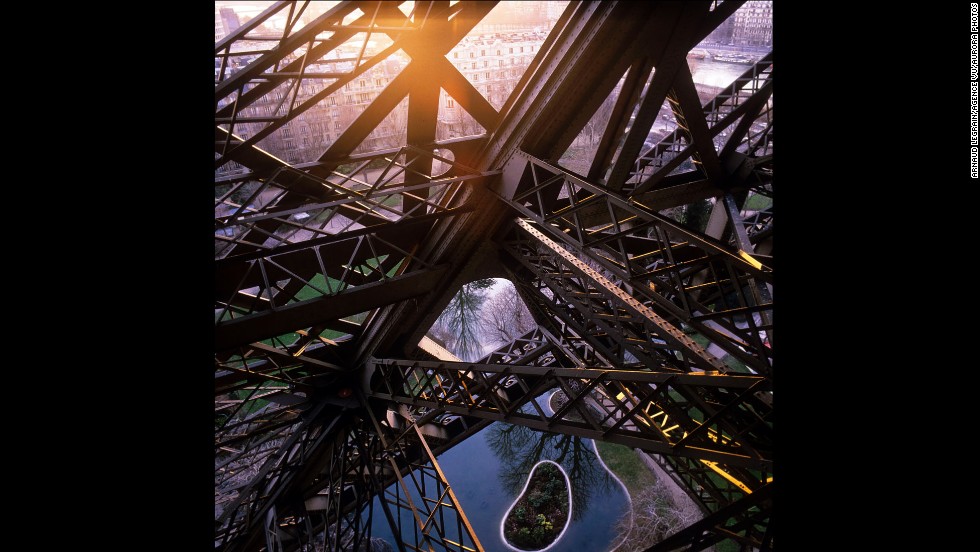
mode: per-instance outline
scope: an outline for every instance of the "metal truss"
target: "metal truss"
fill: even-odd
[[[621,290],[601,274],[523,221],[518,221],[517,225],[522,231],[522,236],[504,241],[503,248],[534,274],[542,295],[551,295],[556,313],[561,303],[566,314],[571,313],[570,307],[577,311],[578,327],[592,335],[620,335],[626,339],[606,340],[611,344],[620,345],[615,358],[617,366],[628,362],[628,353],[646,367],[685,373],[694,370],[725,371],[726,367],[693,340],[674,327],[662,317]]]
[[[748,476],[729,466],[711,461],[668,455],[650,454],[647,456],[660,465],[673,480],[704,512],[712,512],[735,501],[750,493],[761,484],[772,480],[771,474],[764,480],[758,479],[753,475]]]
[[[715,512],[648,548],[645,552],[667,552],[675,550],[695,551],[707,548],[723,540],[730,539],[739,544],[741,550],[756,550],[764,552],[773,550],[773,541],[771,516],[773,483],[764,486],[757,491]]]
[[[480,360],[480,364],[531,364],[541,368],[562,367],[601,366],[603,370],[617,369],[592,347],[588,339],[580,337],[570,325],[560,323],[561,317],[545,312],[544,317],[555,331],[549,331],[540,326]],[[705,512],[711,512],[737,500],[771,478],[763,478],[760,471],[751,472],[744,469],[713,461],[678,455],[649,454]],[[632,396],[614,397],[600,389],[589,398],[602,401],[607,412],[617,409],[616,403],[621,403],[617,410],[626,411],[631,400],[635,400]],[[770,396],[765,392],[755,396],[766,404],[757,406],[763,411],[771,413]],[[540,304],[531,302],[529,308],[541,308]],[[659,415],[655,409],[648,408],[647,412]],[[587,409],[589,413],[596,414],[598,410]],[[554,425],[550,431],[562,431]],[[601,416],[592,420],[602,420]]]
[[[328,437],[332,437],[337,418],[326,424],[315,423],[326,407],[326,403],[321,403],[304,415],[299,415],[294,411],[290,413],[277,409],[273,412],[259,412],[246,424],[222,428],[223,441],[216,441],[216,500],[215,545],[230,549],[247,544],[248,540],[256,538],[254,528],[262,526],[263,521],[282,496],[284,491],[313,457],[323,454],[321,446]],[[275,417],[285,418],[281,423],[268,419]],[[223,506],[221,512],[216,511],[220,502]],[[237,443],[242,449],[233,448]]]
[[[413,387],[417,393],[400,393],[396,401],[429,411],[418,423],[422,424],[449,410],[461,414],[463,419],[480,418],[487,420],[501,420],[499,404],[515,415],[502,421],[548,431],[593,437],[602,440],[615,440],[618,436],[604,433],[615,424],[613,420],[636,406],[636,394],[619,394],[614,387],[600,385],[588,392],[577,377],[565,378],[566,386],[557,385],[557,378],[549,376],[550,370],[584,365],[580,352],[591,353],[588,343],[577,336],[570,327],[560,327],[558,332],[551,332],[540,326],[482,358],[479,365],[497,367],[482,376],[482,381],[498,380],[495,397],[483,383],[472,381],[478,376],[476,371],[466,371],[466,378],[458,378],[459,370],[452,367],[470,365],[458,363],[429,363],[424,366],[446,366],[444,371],[427,371],[420,364],[407,380],[403,374],[410,371],[413,363],[409,361],[398,362],[399,366],[386,369],[376,363],[374,396],[391,398],[390,382],[418,380],[418,376],[452,390],[452,382],[463,381],[475,407],[460,410],[458,397],[443,399],[444,391],[423,394],[420,387]],[[649,454],[705,512],[712,512],[736,501],[773,478],[763,470],[754,470],[689,456],[666,454]],[[542,418],[541,409],[528,410],[519,405],[531,405],[528,399],[552,389],[572,389],[581,406],[567,408],[565,414]],[[656,408],[652,401],[634,415],[643,418],[639,427],[648,432],[631,432],[646,437],[659,434],[644,424],[653,418],[659,428],[669,435],[678,429],[666,423],[676,411]],[[617,379],[620,372],[610,373],[614,368],[606,367],[598,372]],[[564,419],[576,415],[580,423],[567,427]],[[510,373],[511,366],[517,370],[532,371],[529,375],[516,376]],[[396,371],[395,377],[381,378],[382,370]],[[527,388],[533,384],[538,387],[527,394],[519,384],[522,380]],[[634,430],[637,425],[628,421],[620,425]],[[758,409],[771,412],[767,405],[755,403]],[[634,441],[616,441],[631,445],[647,445]],[[677,396],[676,392],[667,394],[668,402]],[[567,371],[563,372],[582,377],[584,373]],[[601,425],[602,435],[595,432],[596,424]],[[768,399],[762,392],[755,398]],[[703,425],[697,420],[690,420],[696,426]],[[501,374],[500,365],[508,365]]]
[[[313,496],[308,496],[299,504],[296,500],[280,502],[280,509],[262,526],[244,523],[242,531],[254,536],[261,530],[267,550],[284,550],[309,549],[337,551],[366,549],[371,541],[371,521],[374,508],[372,497],[382,486],[369,451],[379,449],[378,438],[373,433],[361,430],[358,423],[350,418],[345,418],[346,425],[339,432],[339,438],[331,441],[325,446],[330,453],[321,473],[331,474],[330,483]],[[383,506],[382,511],[391,520],[391,512]]]
[[[237,205],[228,199],[248,181],[229,188],[216,201],[216,210],[225,213],[216,219],[216,240],[242,245],[245,236],[266,235],[264,243],[249,243],[253,251],[218,258],[215,278],[216,346],[218,350],[285,334],[331,320],[332,337],[352,335],[357,323],[344,323],[344,318],[430,290],[428,283],[442,270],[416,257],[411,251],[439,219],[448,219],[473,208],[468,206],[448,206],[460,189],[473,179],[485,177],[453,161],[408,145],[396,152],[364,157],[346,174],[336,171],[325,179],[288,167],[276,171],[269,179],[251,187],[249,198]],[[412,169],[421,157],[444,165],[443,175],[452,172],[457,176],[421,175]],[[305,194],[306,203],[283,205],[281,199],[290,194]],[[277,233],[267,233],[259,226],[270,221],[280,225]],[[429,179],[424,183],[411,185],[406,183],[413,175]],[[259,208],[246,209],[244,205],[257,203],[262,198]],[[235,237],[225,237],[220,233],[230,229]],[[303,222],[292,220],[302,214]]]
[[[224,550],[361,550],[373,547],[372,521],[384,516],[400,550],[483,550],[436,458],[494,421],[644,449],[704,511],[705,517],[649,550],[699,549],[730,539],[744,549],[772,549],[774,227],[772,202],[749,197],[773,198],[773,54],[765,55],[711,98],[696,86],[686,55],[745,2],[570,2],[499,112],[445,56],[499,3],[342,1],[330,7],[298,1],[276,3],[215,44],[214,306],[215,310],[215,547]],[[490,275],[510,277],[539,326],[474,363],[456,362],[420,338],[463,283]],[[364,104],[337,137],[300,162],[285,161],[268,152],[272,140],[402,53],[411,61]],[[608,97],[613,107],[584,170],[565,168],[561,157]],[[486,134],[437,141],[440,88],[468,113]],[[403,101],[408,105],[403,142],[369,147],[367,140]],[[550,415],[534,400],[551,389],[561,389],[569,400]],[[707,223],[683,219],[676,211],[707,201]],[[651,142],[657,118],[673,125]]]
[[[495,6],[496,2],[463,1],[450,6],[448,2],[418,2],[409,15],[402,12],[394,2],[342,2],[302,28],[295,23],[310,2],[279,2],[251,21],[259,23],[288,8],[290,16],[282,37],[249,37],[254,26],[244,26],[215,45],[215,55],[221,65],[216,85],[216,168],[236,157],[236,152],[245,151],[295,117],[314,106],[399,50],[422,62],[413,61],[321,158],[342,157],[349,153],[374,127],[383,115],[409,93],[413,79],[421,77],[422,72],[439,75],[441,80],[430,84],[444,87],[471,114],[488,128],[496,118],[496,111],[444,57],[437,68],[421,66],[438,60],[432,54],[444,54]],[[243,110],[260,98],[273,93],[278,101],[271,111],[257,116],[241,115]],[[363,44],[355,59],[327,55],[351,39]],[[372,35],[388,37],[390,44],[374,56],[364,56],[364,50]],[[235,136],[235,125],[246,123],[266,123],[265,128],[245,140]],[[226,76],[227,63],[233,59],[245,62],[238,71]],[[255,49],[255,41],[273,42],[272,47]]]
[[[708,137],[715,143],[722,131],[732,131],[727,140],[716,145],[721,147],[717,155],[719,162],[726,161],[733,157],[733,150],[746,155],[758,153],[762,145],[771,146],[767,138],[772,125],[770,99],[772,95],[772,56],[768,55],[762,58],[701,109]],[[682,183],[693,189],[690,175],[672,174],[686,158],[691,157],[695,150],[689,129],[683,124],[635,159],[620,187],[612,180],[607,180],[607,186],[613,191],[619,192],[628,197],[636,196],[639,201],[661,199],[649,191],[668,188]],[[750,133],[751,123],[759,119],[767,123],[764,130],[756,133]],[[679,107],[673,110],[680,120],[687,121],[682,111]],[[673,97],[672,106],[679,106],[679,102]],[[770,149],[764,149],[762,153],[771,153]],[[704,172],[699,170],[698,175],[704,177]]]
[[[522,177],[512,199],[503,199],[512,207],[538,224],[534,226],[519,220],[503,245],[510,254],[531,270],[548,257],[553,264],[538,270],[545,278],[562,280],[550,287],[556,293],[573,275],[597,282],[597,287],[566,290],[563,300],[576,301],[589,314],[600,301],[587,301],[590,293],[598,297],[617,295],[616,308],[630,310],[629,318],[642,320],[644,327],[630,332],[638,349],[649,348],[653,341],[642,336],[659,333],[660,342],[669,340],[678,348],[683,348],[702,369],[725,371],[729,368],[705,358],[698,348],[678,334],[679,328],[690,328],[758,373],[769,375],[772,369],[770,347],[765,345],[765,332],[771,331],[771,325],[758,323],[755,313],[772,314],[771,291],[760,289],[760,284],[772,284],[772,270],[747,252],[687,228],[635,201],[626,200],[559,168],[519,152],[525,163]],[[577,211],[587,206],[597,206],[606,213],[603,219],[587,225],[578,218]],[[616,279],[614,283],[557,244],[561,244],[597,265]],[[616,313],[608,309],[607,318],[616,319]]]
[[[386,490],[382,498],[383,502],[392,506],[399,512],[409,510],[415,522],[412,526],[412,539],[408,538],[400,516],[397,521],[399,542],[407,548],[418,551],[440,549],[470,552],[483,549],[457,499],[416,421],[403,413],[400,421],[393,415],[381,421],[371,415],[371,421],[384,449],[384,455],[398,481],[393,490]],[[393,435],[394,427],[399,427],[400,433]],[[372,409],[366,408],[367,413],[372,414]],[[390,418],[396,418],[394,423]]]
[[[539,430],[554,431],[613,442],[654,452],[722,462],[728,465],[767,470],[771,467],[771,427],[766,415],[772,410],[756,396],[768,390],[767,378],[735,375],[680,374],[585,368],[550,368],[545,371],[536,366],[530,366],[375,359],[367,366],[381,372],[382,388],[373,392],[372,396],[387,400],[527,426]],[[533,402],[534,398],[553,388],[563,390],[570,400],[550,417]],[[521,407],[529,403],[535,406],[533,414],[521,411]],[[566,415],[573,412],[584,421],[576,421]]]
[[[256,181],[242,178],[232,182],[220,182],[216,188],[215,208],[216,256],[224,259],[227,246],[244,245],[261,252],[298,246],[302,242],[334,237],[340,234],[421,220],[434,220],[454,213],[446,206],[463,185],[483,176],[475,171],[435,153],[412,146],[405,146],[395,151],[352,158],[349,165],[322,178],[289,166],[278,168],[266,179]],[[424,160],[434,165],[438,174],[423,174],[415,169]],[[259,221],[273,221],[281,227],[276,233],[265,232]],[[245,241],[247,235],[261,235],[261,241]],[[419,178],[425,179],[422,183],[408,183]],[[293,199],[287,203],[284,198],[291,194]],[[234,196],[244,198],[235,202]]]
[[[370,525],[374,508],[373,499],[379,496],[381,509],[397,539],[398,550],[483,550],[421,431],[413,419],[398,418],[393,411],[379,419],[373,407],[358,398],[358,408],[335,414],[329,427],[314,430],[308,422],[322,413],[310,411],[297,426],[278,435],[263,431],[265,447],[249,446],[251,457],[217,455],[222,460],[216,464],[216,489],[223,493],[215,503],[225,507],[216,521],[216,545],[231,549],[247,549],[263,540],[269,550],[293,550],[313,546],[320,550],[355,550],[371,539]],[[234,477],[236,469],[262,465],[252,478]],[[231,450],[225,444],[219,450]]]
[[[256,147],[257,136],[266,135],[347,84],[370,65],[379,62],[396,50],[402,49],[414,59],[329,147],[316,161],[301,168],[314,176],[326,177],[337,167],[350,162],[353,151],[400,101],[409,96],[408,145],[433,144],[435,137],[436,104],[440,85],[486,128],[492,128],[498,113],[443,56],[438,68],[430,66],[457,43],[497,2],[459,2],[451,6],[446,2],[418,2],[409,17],[390,2],[342,2],[308,25],[281,40],[230,78],[216,84],[216,169],[233,159],[248,167],[250,178],[260,180],[287,165]],[[294,65],[323,59],[332,63],[338,61],[327,55],[354,34],[363,35],[364,44],[370,38],[372,29],[395,34],[395,43],[371,60],[340,60],[345,63],[357,61],[358,65],[349,75],[308,75]],[[246,140],[234,136],[237,112],[260,98],[279,98],[275,116],[266,129]],[[261,243],[281,227],[275,219],[260,221],[246,233],[225,254],[253,250],[247,243]],[[338,79],[294,110],[295,95],[288,111],[280,113],[289,89],[296,95],[302,81],[312,79]],[[216,45],[216,54],[229,51],[235,42],[252,44],[247,35],[237,33]],[[289,210],[305,202],[302,196],[291,191],[279,198],[278,204]],[[412,163],[412,170],[422,174],[430,174],[433,159],[421,158]],[[467,144],[456,141],[445,145],[459,159],[468,156]],[[362,13],[366,15],[350,23],[349,28],[338,28],[344,19]],[[419,31],[401,41],[393,29]],[[314,45],[320,33],[333,33],[330,39]],[[412,184],[427,182],[426,178],[410,178],[405,182]],[[441,77],[435,81],[425,76],[434,75]],[[427,195],[417,190],[415,195]]]

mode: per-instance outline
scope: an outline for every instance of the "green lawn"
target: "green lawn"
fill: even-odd
[[[740,548],[737,542],[732,539],[726,539],[714,545],[713,549],[717,552],[739,552]]]
[[[687,334],[687,335],[702,347],[706,349],[710,345],[710,341],[705,337],[699,333],[695,332]]]
[[[327,284],[327,278],[322,274],[316,274],[309,282],[324,292],[333,291],[335,294],[342,284],[339,280],[329,278],[329,288]],[[306,285],[296,294],[295,298],[298,302],[322,296],[323,292],[319,291],[310,285]]]
[[[643,463],[632,448],[618,444],[596,441],[597,448],[603,461],[623,482],[632,496],[641,490],[655,483],[656,479],[652,473]]]
[[[743,362],[730,355],[726,355],[720,360],[735,372],[739,373],[750,374],[752,373]],[[703,348],[707,349],[711,342],[705,337],[699,333],[693,330],[689,330],[684,333]]]
[[[597,448],[603,461],[625,484],[631,496],[635,496],[640,491],[654,483],[656,479],[652,472],[646,467],[635,452],[626,446],[604,442],[596,441]],[[728,539],[717,544],[713,547],[716,552],[735,552],[740,549],[735,541]],[[723,488],[729,485],[722,477],[709,471],[708,477]]]
[[[752,373],[744,363],[736,358],[730,355],[726,355],[722,361],[732,370],[738,373],[750,374]]]
[[[325,296],[318,288],[324,292],[331,291],[335,293],[342,289],[342,283],[338,280],[329,277],[329,289],[327,284],[328,280],[323,274],[316,274],[309,282],[317,288],[306,285],[295,295],[295,302],[313,299]],[[277,336],[277,339],[287,346],[293,343],[301,336],[294,332]],[[327,339],[335,339],[346,334],[342,332],[328,329],[319,335]],[[366,313],[360,313],[345,318],[355,323],[361,323],[366,317]],[[266,339],[261,342],[271,346],[281,346],[279,342],[273,343],[273,339]],[[392,276],[403,261],[402,261],[389,270],[388,277]],[[371,259],[367,261],[373,267],[377,266],[377,260]]]
[[[334,295],[345,290],[347,285],[332,277],[328,278],[321,274],[316,274],[296,294],[291,302],[299,302],[326,296]],[[361,265],[357,269],[366,274],[370,273],[372,278],[377,278],[377,269],[389,256],[383,255],[378,259],[368,259]],[[388,270],[385,275],[388,279],[394,277],[405,260],[401,259]],[[215,320],[217,323],[220,312],[215,312]]]
[[[379,203],[389,207],[401,207],[402,203],[402,196],[399,194],[395,194],[388,196],[386,196],[384,200]],[[374,201],[377,201],[377,198],[374,198]]]
[[[751,193],[744,204],[744,209],[757,211],[765,209],[772,206],[773,202],[772,198],[767,197],[759,194]]]
[[[322,292],[306,284],[295,296],[295,301],[304,301],[324,296],[324,292],[332,291],[334,294],[343,289],[340,281],[329,277],[329,289],[327,284],[328,280],[323,274],[317,274],[311,279],[310,283],[319,288]],[[293,344],[300,338],[300,333],[290,332],[273,338],[262,340],[261,343],[269,346],[281,348]],[[246,415],[266,405],[268,401],[259,399],[251,401],[242,411]],[[318,335],[325,339],[335,339],[344,336],[346,333],[330,329],[326,329]],[[362,323],[367,317],[367,311],[346,317],[345,320],[358,324]],[[247,389],[231,393],[233,398],[244,399],[248,393]],[[387,276],[392,278],[404,261],[403,259],[388,271]],[[379,266],[379,261],[375,259],[370,259],[365,262],[375,269]],[[267,382],[268,385],[275,387],[282,385],[274,382]],[[230,363],[233,365],[242,363],[240,361]],[[218,313],[214,314],[217,322]],[[385,259],[383,255],[381,262]]]

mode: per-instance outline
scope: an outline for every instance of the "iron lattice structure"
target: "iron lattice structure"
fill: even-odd
[[[772,549],[773,208],[746,210],[749,193],[773,197],[772,56],[765,55],[705,102],[699,95],[687,58],[689,52],[744,2],[570,2],[499,110],[447,60],[447,54],[492,10],[497,2],[351,2],[341,2],[314,18],[303,18],[308,2],[278,2],[215,45],[215,546],[223,550],[368,550],[372,516],[386,516],[400,550],[482,550],[436,458],[494,420],[626,445],[647,451],[702,508],[704,517],[649,550],[701,549],[728,538],[744,549]],[[464,363],[419,342],[462,284],[489,276],[510,278],[533,314],[538,328],[474,363]],[[412,59],[317,157],[289,164],[262,149],[262,141],[365,75],[399,50]],[[586,169],[572,170],[561,159],[607,98],[614,100]],[[440,88],[484,130],[474,135],[437,141]],[[400,102],[408,101],[403,143],[371,151],[362,145]],[[533,399],[555,387],[566,392],[569,402],[549,416]],[[342,46],[367,42],[384,36],[386,46],[344,58]],[[708,200],[706,224],[670,214]],[[659,116],[674,126],[652,144],[648,136]],[[286,17],[283,32],[270,37],[261,25],[275,17]],[[453,425],[431,423],[447,412],[459,417]]]

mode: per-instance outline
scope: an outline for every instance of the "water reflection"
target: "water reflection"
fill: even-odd
[[[572,488],[572,518],[565,534],[548,552],[604,552],[618,544],[619,536],[615,529],[616,522],[628,508],[627,498],[622,489],[606,472],[597,458],[591,440],[529,429],[497,421],[439,456],[438,461],[485,550],[489,552],[514,552],[504,543],[500,529],[501,520],[523,487],[531,468],[537,461],[545,459],[556,461],[568,473]],[[394,537],[376,498],[371,535],[394,543]],[[405,531],[414,532],[416,523],[408,510],[394,513]],[[547,412],[547,394],[537,400]]]
[[[567,435],[536,431],[522,426],[496,424],[488,428],[487,442],[504,468],[499,473],[498,478],[506,493],[516,498],[527,479],[533,466],[541,460],[551,460],[561,465],[568,475],[572,485],[572,520],[580,520],[594,504],[592,498],[597,494],[604,494],[618,488],[617,484],[603,467],[595,455],[591,440]]]
[[[689,65],[695,84],[716,89],[715,93],[728,86],[738,77],[751,68],[751,64],[728,63],[710,60],[689,60]],[[756,55],[751,59],[756,60],[760,59],[763,55]]]

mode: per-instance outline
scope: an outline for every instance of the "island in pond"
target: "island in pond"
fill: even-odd
[[[560,534],[568,521],[569,507],[569,491],[566,479],[558,466],[551,461],[544,461],[532,470],[527,488],[508,513],[503,525],[505,538],[511,545],[524,550],[540,550],[551,544]]]

